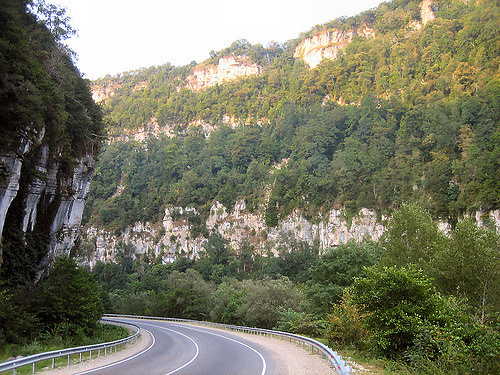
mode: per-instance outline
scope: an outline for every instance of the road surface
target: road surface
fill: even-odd
[[[111,320],[134,323],[142,329],[149,331],[153,338],[149,345],[141,352],[131,358],[99,368],[79,373],[79,374],[106,375],[135,375],[139,374],[158,375],[225,375],[276,375],[280,373],[278,364],[272,353],[264,347],[229,332],[174,322],[157,321],[116,318]]]

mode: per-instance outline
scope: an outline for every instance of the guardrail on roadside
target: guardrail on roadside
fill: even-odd
[[[123,339],[105,343],[59,350],[43,353],[41,353],[26,357],[22,357],[12,360],[0,363],[0,373],[13,370],[13,375],[17,375],[17,369],[21,367],[32,365],[32,373],[36,373],[36,364],[42,361],[52,360],[51,368],[55,369],[55,360],[58,358],[67,356],[67,361],[68,367],[71,363],[71,356],[75,355],[79,355],[79,362],[82,362],[82,354],[89,352],[89,359],[92,359],[92,352],[97,352],[97,357],[100,357],[102,350],[104,355],[117,351],[119,346],[123,346],[128,343],[136,340],[140,332],[140,328],[136,325],[126,322],[122,323],[134,327],[136,330],[135,334]],[[101,319],[106,322],[106,319]]]
[[[316,353],[322,355],[328,359],[339,375],[347,375],[352,374],[352,368],[347,366],[341,355],[322,343],[316,340],[306,337],[285,332],[248,327],[238,326],[216,323],[185,319],[143,316],[110,314],[105,314],[104,317],[127,318],[153,320],[158,320],[189,323],[197,324],[247,333],[264,335],[268,337],[272,337],[287,340],[303,346],[309,348],[312,352],[316,351]]]

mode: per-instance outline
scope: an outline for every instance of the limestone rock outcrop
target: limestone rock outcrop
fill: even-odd
[[[335,59],[340,51],[349,45],[352,41],[355,35],[365,38],[373,38],[375,35],[375,30],[366,25],[356,30],[346,31],[334,29],[317,33],[313,36],[302,41],[296,48],[294,52],[294,57],[301,59],[312,68],[316,67],[323,59]],[[422,26],[436,18],[434,11],[436,6],[431,0],[423,0],[420,5],[421,11],[421,23],[416,20],[409,23],[408,28],[411,30],[420,30]]]
[[[270,250],[276,253],[280,246],[286,246],[291,239],[299,242],[303,241],[311,245],[318,245],[322,250],[345,243],[351,239],[360,241],[366,238],[378,240],[385,229],[384,224],[378,221],[375,211],[362,209],[357,216],[350,221],[346,218],[341,210],[331,210],[328,216],[316,223],[310,222],[297,211],[288,217],[280,221],[276,227],[268,227],[262,214],[249,212],[244,201],[240,199],[230,212],[219,202],[213,203],[208,217],[204,223],[209,232],[217,232],[228,241],[231,247],[237,252],[244,243],[253,245],[256,252],[265,253]],[[203,250],[203,243],[207,239],[200,235],[193,237],[193,227],[185,217],[199,214],[192,208],[171,207],[166,209],[161,226],[148,223],[137,223],[119,236],[101,229],[91,227],[86,230],[87,241],[96,249],[86,261],[91,266],[97,261],[108,261],[113,259],[117,252],[123,250],[123,246],[137,255],[146,254],[162,258],[164,262],[173,262],[179,255],[195,257]]]
[[[49,263],[55,256],[68,254],[78,235],[91,180],[95,165],[95,156],[87,155],[76,161],[75,166],[71,173],[61,171],[62,167],[54,159],[49,156],[49,145],[42,143],[34,145],[32,141],[21,138],[21,143],[16,151],[4,151],[0,156],[0,163],[4,177],[0,184],[0,233],[2,241],[7,218],[10,210],[15,210],[22,213],[20,230],[25,233],[30,233],[42,230],[50,238],[44,263]],[[35,156],[30,156],[32,168],[31,172],[23,172],[23,165],[30,152],[36,146],[37,150]],[[31,173],[31,178],[22,175],[23,173]],[[2,253],[0,253],[0,265],[2,262]]]
[[[204,224],[209,232],[216,232],[226,239],[233,250],[238,251],[244,243],[252,245],[257,253],[266,254],[270,250],[276,254],[281,246],[289,246],[291,241],[302,242],[319,247],[320,251],[346,243],[351,240],[359,242],[367,238],[378,242],[385,230],[386,216],[378,217],[375,211],[363,207],[355,217],[349,219],[342,210],[332,209],[326,216],[312,222],[297,211],[280,221],[276,227],[268,227],[262,214],[249,212],[244,201],[240,199],[230,211],[218,201],[211,206],[209,215]],[[126,249],[136,256],[144,254],[161,258],[166,263],[175,261],[179,256],[195,257],[202,251],[206,238],[198,234],[194,236],[193,226],[186,217],[199,215],[194,208],[170,207],[165,209],[165,214],[161,224],[138,223],[128,228],[119,236],[106,230],[92,227],[86,228],[86,240],[93,250],[83,262],[92,266],[98,261],[112,261],[117,253]],[[488,213],[478,212],[475,217],[480,226],[486,220],[494,224],[500,231],[500,209]],[[446,233],[450,230],[449,223],[439,221],[439,228]]]
[[[351,43],[355,35],[359,35],[365,38],[369,38],[374,37],[376,31],[366,26],[354,31],[332,30],[324,31],[302,41],[296,48],[294,52],[294,57],[302,59],[306,63],[312,68],[316,67],[323,59],[335,59],[337,56],[339,51],[346,47]]]
[[[250,59],[246,56],[240,55],[242,56],[227,56],[220,58],[217,65],[198,65],[186,79],[186,87],[193,91],[199,91],[205,88],[213,86],[241,77],[247,76],[256,75],[262,72],[262,67],[259,65],[250,61]]]
[[[434,13],[434,9],[435,5],[432,2],[432,0],[424,0],[421,4],[421,16],[422,22],[424,25],[430,21],[434,20],[436,17]]]

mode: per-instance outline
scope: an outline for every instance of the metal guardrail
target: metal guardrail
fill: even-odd
[[[177,322],[189,323],[202,325],[242,332],[245,333],[258,334],[281,339],[298,344],[310,349],[314,353],[316,350],[316,353],[322,355],[328,359],[339,375],[348,375],[352,374],[352,368],[346,364],[341,355],[322,343],[316,340],[306,337],[285,332],[248,327],[238,326],[216,323],[185,319],[143,316],[110,314],[104,314],[105,317],[127,318],[151,320],[157,320]]]
[[[54,369],[56,364],[55,360],[58,358],[67,356],[67,361],[68,367],[71,363],[71,356],[79,355],[79,362],[82,362],[82,354],[89,352],[89,359],[92,359],[92,352],[97,352],[97,358],[101,355],[102,350],[104,355],[106,355],[118,350],[118,346],[123,346],[128,343],[136,340],[140,332],[140,328],[134,324],[126,322],[118,322],[119,323],[133,327],[137,330],[135,334],[126,338],[106,343],[78,347],[41,353],[26,357],[16,358],[16,359],[0,363],[0,373],[13,370],[13,375],[17,375],[17,369],[21,367],[32,365],[32,373],[36,373],[36,364],[41,361],[52,360],[51,368]],[[116,322],[102,319],[102,321],[107,322],[118,323]]]

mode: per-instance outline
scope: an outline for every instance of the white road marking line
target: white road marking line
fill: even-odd
[[[150,324],[144,324],[143,322],[143,325],[147,325],[155,327],[160,329],[167,330],[180,335],[188,339],[195,345],[196,351],[196,352],[192,359],[188,362],[176,369],[164,375],[170,375],[175,373],[181,370],[191,364],[198,357],[199,353],[199,347],[197,343],[190,337],[182,333],[165,327],[152,325]]]
[[[261,375],[265,375],[267,368],[267,364],[264,357],[263,356],[260,352],[248,345],[244,343],[234,339],[208,331],[196,329],[194,328],[183,325],[180,327],[182,327],[196,331],[209,334],[223,338],[232,341],[241,345],[255,352],[261,359],[263,365],[263,369],[262,370]]]

